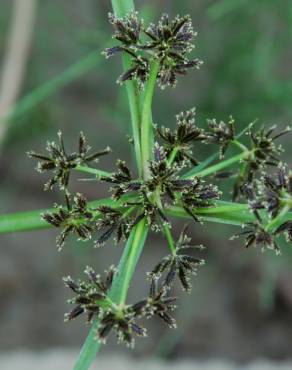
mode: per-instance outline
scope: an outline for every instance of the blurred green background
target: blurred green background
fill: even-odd
[[[106,61],[99,53],[109,41],[112,31],[107,21],[107,14],[111,9],[109,0],[43,0],[37,2],[36,17],[28,64],[25,69],[17,104],[9,114],[9,119],[0,122],[6,129],[1,141],[0,173],[1,177],[1,214],[48,207],[61,198],[57,192],[43,192],[42,187],[46,177],[36,174],[34,170],[35,163],[26,157],[25,152],[32,149],[41,151],[47,140],[54,139],[59,128],[63,131],[68,147],[75,148],[79,131],[83,130],[92,146],[99,148],[110,145],[115,153],[100,161],[100,168],[112,170],[117,156],[133,163],[127,137],[130,125],[125,89],[119,87],[115,82],[122,69],[119,58]],[[201,69],[179,80],[176,90],[156,91],[154,109],[154,122],[167,126],[173,126],[177,112],[197,106],[198,122],[203,128],[207,117],[226,120],[231,113],[234,117],[239,131],[256,118],[260,124],[278,124],[279,128],[285,128],[291,121],[292,74],[291,70],[292,8],[291,0],[219,0],[143,1],[136,1],[137,8],[147,20],[157,19],[163,11],[172,15],[190,13],[198,33],[194,55],[205,61]],[[150,337],[137,343],[137,353],[142,356],[187,357],[205,358],[220,357],[243,361],[263,357],[280,360],[292,358],[292,274],[291,270],[292,252],[290,247],[283,244],[283,253],[279,258],[270,253],[262,255],[258,250],[245,251],[240,243],[227,241],[235,229],[211,224],[193,226],[190,230],[195,241],[207,245],[205,256],[207,263],[196,279],[192,295],[182,295],[177,313],[179,330],[171,332],[158,322],[148,322]],[[60,254],[55,247],[55,231],[34,232],[1,236],[0,257],[0,331],[9,335],[0,335],[0,349],[4,351],[19,348],[80,347],[88,330],[81,319],[70,324],[62,324],[68,296],[60,278],[65,275],[79,276],[87,263],[102,271],[110,263],[117,263],[122,246],[112,247],[110,243],[102,249],[92,250],[92,243],[78,244],[71,239]],[[146,292],[145,274],[166,251],[161,238],[154,235],[145,249],[128,300],[140,297],[142,289]],[[5,59],[13,9],[13,0],[0,0],[0,62]],[[90,199],[106,196],[106,188],[95,183],[81,182],[77,177],[73,188],[82,192]],[[283,158],[291,165],[291,136],[282,141],[286,151]],[[202,159],[215,148],[200,147],[195,155]],[[128,351],[111,343],[105,350]]]

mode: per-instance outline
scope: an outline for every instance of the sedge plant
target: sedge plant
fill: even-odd
[[[85,279],[77,280],[68,276],[64,278],[64,283],[72,292],[72,309],[64,316],[67,322],[84,315],[91,328],[75,365],[74,370],[88,370],[100,347],[112,333],[116,333],[118,341],[133,347],[135,338],[147,335],[144,318],[160,317],[171,329],[177,327],[173,312],[178,301],[173,295],[173,286],[178,282],[184,291],[192,292],[192,277],[205,262],[191,249],[201,250],[204,246],[192,244],[185,227],[177,236],[173,226],[177,218],[185,218],[189,224],[215,222],[238,226],[241,230],[233,237],[242,237],[246,248],[254,246],[263,250],[270,249],[280,254],[279,240],[283,235],[288,242],[292,242],[292,174],[280,158],[283,149],[280,144],[280,137],[289,132],[290,128],[280,131],[274,127],[256,129],[252,123],[242,132],[237,134],[235,120],[231,117],[225,122],[211,119],[205,124],[198,124],[194,107],[179,113],[175,116],[176,128],[172,130],[154,123],[152,116],[153,98],[156,86],[162,89],[174,88],[186,74],[200,68],[202,60],[192,57],[195,34],[190,16],[177,16],[172,19],[165,13],[157,22],[146,25],[135,10],[132,0],[112,0],[113,12],[109,14],[109,21],[113,27],[115,44],[104,50],[105,58],[121,55],[124,69],[117,82],[127,90],[132,126],[132,143],[134,150],[136,168],[132,169],[121,159],[117,159],[116,168],[112,173],[92,165],[111,152],[109,147],[93,149],[88,145],[84,133],[80,133],[77,150],[72,153],[67,151],[60,131],[56,142],[49,142],[45,153],[28,152],[29,156],[38,160],[37,171],[51,174],[45,186],[45,190],[58,189],[64,196],[64,203],[47,210],[0,216],[0,233],[53,227],[59,230],[56,242],[58,249],[62,250],[69,235],[76,236],[79,241],[93,239],[94,247],[101,247],[108,241],[121,244],[123,252],[118,266],[110,266],[102,275],[89,266],[85,267]],[[161,248],[165,248],[165,257],[155,265],[147,275],[150,290],[136,302],[128,302],[127,296],[133,274],[144,248],[147,248],[147,236],[152,232],[161,234]],[[70,189],[70,175],[73,171],[90,174],[95,179],[94,186],[101,182],[108,184],[110,197],[89,201],[80,193],[73,194]],[[224,199],[219,185],[213,185],[214,180],[228,178],[232,173],[233,193],[231,199]],[[195,156],[197,145],[214,145],[215,153],[201,162]],[[233,147],[239,152],[232,156],[228,155],[229,147]],[[242,135],[249,137],[249,145],[242,144]]]

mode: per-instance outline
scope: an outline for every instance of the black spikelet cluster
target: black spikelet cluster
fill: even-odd
[[[110,13],[109,20],[115,31],[113,36],[120,44],[109,48],[104,51],[104,55],[108,58],[120,52],[125,53],[131,57],[131,67],[118,78],[118,82],[122,83],[129,80],[137,80],[142,89],[149,76],[151,61],[156,60],[160,63],[157,76],[159,85],[163,90],[167,86],[175,87],[177,80],[177,75],[186,75],[189,69],[201,67],[202,61],[198,59],[189,59],[188,55],[194,47],[193,40],[197,34],[193,29],[191,18],[187,16],[182,17],[178,16],[171,20],[167,14],[163,14],[157,24],[151,24],[145,27],[143,20],[139,20],[137,12],[133,12],[123,18],[119,18]]]
[[[226,123],[222,121],[218,122],[217,121],[216,119],[207,120],[207,122],[209,130],[206,135],[206,142],[209,143],[213,142],[214,143],[218,144],[220,148],[220,158],[223,158],[227,149],[229,145],[235,138],[235,131],[234,120],[231,116],[230,119],[226,125]]]
[[[245,187],[245,193],[248,200],[249,207],[256,218],[256,222],[248,224],[248,229],[237,235],[246,235],[246,247],[262,245],[262,251],[266,248],[275,250],[277,254],[281,254],[276,238],[283,233],[289,243],[292,239],[292,221],[288,220],[282,219],[281,215],[285,216],[292,206],[292,178],[291,173],[287,173],[286,169],[280,162],[276,174],[272,175],[266,173],[257,181]],[[271,218],[267,220],[262,217],[263,210],[266,210]]]
[[[163,127],[161,128],[157,127],[157,131],[160,138],[164,140],[164,145],[167,156],[169,156],[174,149],[176,152],[176,156],[174,159],[174,161],[179,164],[189,160],[192,165],[197,165],[198,161],[193,157],[192,152],[192,146],[197,142],[203,141],[207,138],[203,129],[195,125],[195,116],[196,112],[195,108],[190,110],[185,112],[182,112],[176,116],[177,125],[177,129],[172,131],[168,128]]]
[[[107,154],[111,151],[109,147],[101,151],[90,153],[91,147],[87,145],[84,134],[80,131],[78,152],[74,152],[70,154],[67,154],[64,143],[62,133],[60,130],[58,134],[59,143],[54,142],[48,142],[47,147],[48,155],[40,154],[33,151],[28,152],[28,156],[39,160],[37,167],[37,169],[40,173],[48,171],[48,172],[53,171],[53,177],[45,184],[44,189],[47,190],[52,190],[55,184],[58,184],[61,190],[67,190],[71,170],[75,168],[79,165],[89,165],[90,162],[97,162],[99,157]]]
[[[158,280],[164,272],[165,276],[163,282],[163,286],[169,290],[172,286],[177,275],[179,279],[183,288],[187,292],[191,292],[192,287],[190,277],[192,275],[196,275],[198,267],[204,264],[204,260],[194,257],[190,255],[180,253],[183,252],[187,249],[193,248],[202,250],[203,246],[202,245],[196,246],[189,245],[191,240],[183,231],[180,236],[177,242],[175,251],[171,254],[163,258],[154,268],[148,275],[151,280]]]
[[[57,246],[59,250],[64,246],[66,238],[70,234],[76,234],[79,239],[85,241],[91,239],[92,232],[96,229],[96,225],[94,219],[94,215],[93,211],[88,210],[87,201],[85,197],[78,192],[73,198],[68,194],[66,194],[66,207],[56,205],[56,211],[42,213],[42,218],[54,227],[63,229],[60,234],[56,240]]]
[[[162,319],[168,326],[172,328],[176,327],[175,319],[168,313],[175,308],[174,303],[176,298],[169,296],[167,289],[158,287],[157,279],[151,282],[149,296],[146,298],[132,305],[117,305],[110,299],[110,292],[116,272],[115,266],[111,266],[105,273],[105,278],[103,279],[90,267],[85,268],[85,273],[87,276],[87,281],[80,281],[76,282],[69,276],[64,279],[65,285],[71,289],[76,295],[67,302],[75,306],[69,313],[65,314],[65,321],[70,321],[85,313],[87,317],[87,323],[92,323],[95,318],[99,319],[100,323],[96,333],[98,340],[105,344],[107,338],[112,331],[116,332],[119,343],[125,343],[132,348],[134,344],[134,336],[142,337],[147,335],[147,331],[144,327],[137,323],[137,320],[142,317],[150,318],[156,315]]]

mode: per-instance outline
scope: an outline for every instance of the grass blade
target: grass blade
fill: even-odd
[[[96,67],[104,58],[102,58],[100,51],[94,51],[76,63],[71,66],[66,70],[55,78],[35,89],[30,93],[19,101],[14,107],[12,111],[6,116],[1,124],[7,123],[18,118],[30,110],[43,101],[48,97],[52,95],[58,91],[62,88],[83,75],[90,70]]]

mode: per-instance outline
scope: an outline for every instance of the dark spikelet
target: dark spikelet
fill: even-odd
[[[78,152],[74,152],[68,155],[65,148],[61,131],[58,131],[58,143],[52,142],[48,142],[46,150],[47,148],[48,156],[40,154],[33,151],[28,152],[29,157],[39,160],[37,167],[38,172],[52,172],[53,174],[52,178],[46,183],[44,189],[47,190],[51,190],[55,184],[58,184],[61,190],[67,190],[69,182],[71,170],[75,168],[79,165],[87,165],[93,161],[97,161],[99,157],[104,155],[110,152],[110,148],[107,148],[102,151],[91,153],[91,147],[86,144],[86,140],[82,132],[80,131]]]
[[[173,131],[165,127],[157,128],[157,132],[159,136],[163,139],[166,150],[167,156],[171,154],[174,149],[177,153],[174,160],[176,163],[181,164],[185,161],[196,165],[197,161],[193,157],[192,148],[193,144],[198,141],[202,141],[205,139],[205,135],[204,130],[195,125],[195,116],[196,112],[195,108],[185,112],[182,112],[176,116],[177,124],[177,129]]]
[[[42,214],[42,218],[47,222],[53,226],[61,229],[61,232],[57,238],[57,244],[59,251],[64,246],[66,238],[70,234],[75,234],[80,239],[84,241],[89,240],[91,237],[92,232],[96,229],[96,224],[94,220],[94,215],[88,208],[86,198],[82,194],[78,193],[72,198],[68,193],[66,196],[66,207],[57,205],[55,211],[50,212],[46,212]]]
[[[208,143],[215,143],[219,145],[220,149],[220,157],[223,158],[226,151],[231,141],[232,142],[235,138],[235,134],[234,119],[230,116],[230,120],[226,123],[222,121],[219,122],[215,119],[207,120],[209,131],[210,132],[206,133],[206,137],[205,142]]]
[[[170,289],[177,275],[182,286],[185,291],[190,292],[192,287],[190,279],[190,275],[196,275],[198,267],[204,264],[204,260],[180,253],[183,250],[193,248],[197,248],[202,249],[202,246],[194,246],[190,244],[191,239],[185,234],[185,228],[182,232],[176,243],[176,252],[165,257],[154,268],[149,274],[149,278],[153,281],[160,277],[164,272],[166,275],[163,282],[163,287]]]
[[[249,223],[246,225],[247,229],[233,236],[232,239],[239,236],[245,236],[245,247],[248,248],[253,246],[256,247],[261,247],[261,250],[264,251],[267,249],[274,250],[276,254],[280,254],[280,249],[275,239],[275,235],[267,230],[258,222],[256,223]]]

